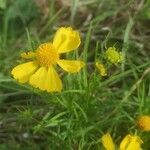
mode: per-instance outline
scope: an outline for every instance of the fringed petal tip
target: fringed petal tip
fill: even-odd
[[[48,71],[45,67],[41,67],[35,72],[36,73],[32,75],[29,81],[29,84],[36,88],[38,88],[43,91],[52,92],[61,92],[62,88],[62,83],[57,73],[53,67],[52,66],[48,68]]]

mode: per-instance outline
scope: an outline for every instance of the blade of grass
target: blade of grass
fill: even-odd
[[[92,29],[92,23],[91,23],[89,28],[87,34],[84,45],[83,52],[83,59],[85,63],[85,64],[87,64],[88,58],[88,50],[90,42],[91,35]],[[84,87],[87,87],[88,83],[87,73],[88,75],[87,69],[87,65],[85,65],[84,69],[83,70],[83,75]]]
[[[126,56],[126,55],[128,48],[129,44],[128,46],[129,42],[129,40],[132,28],[134,24],[133,18],[131,17],[130,16],[129,21],[126,27],[125,32],[123,43],[122,53],[124,60],[123,58],[122,66],[121,67],[123,73],[125,70]]]
[[[77,10],[79,0],[72,0],[71,11],[71,18],[70,18],[72,26],[74,23],[75,17]]]

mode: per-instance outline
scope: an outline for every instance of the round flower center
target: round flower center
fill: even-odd
[[[52,44],[53,43],[43,43],[45,44],[41,44],[38,48],[36,52],[36,54],[38,61],[39,62],[41,66],[49,67],[49,66],[54,64],[59,60],[59,56],[58,52],[57,52]]]
[[[121,62],[123,59],[122,53],[121,52],[119,53],[116,49],[115,47],[109,47],[106,52],[106,56],[108,60],[112,63],[116,64]]]

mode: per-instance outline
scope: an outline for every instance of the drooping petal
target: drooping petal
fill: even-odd
[[[59,92],[62,90],[62,82],[59,77],[57,73],[53,67],[51,65],[48,69],[48,75],[46,79],[47,82],[46,87],[47,91],[50,92],[56,91]]]
[[[47,69],[45,67],[41,67],[30,77],[29,84],[36,88],[39,88],[41,90],[46,90],[45,86],[46,80],[45,80],[47,76]]]
[[[120,150],[141,150],[141,144],[144,142],[139,138],[141,137],[135,136],[127,135],[122,141],[120,145]]]
[[[31,75],[35,72],[38,67],[38,64],[36,62],[32,61],[30,62],[24,63],[17,66],[13,68],[13,71],[12,69],[11,73],[15,79],[19,81],[20,83],[24,83],[28,81]]]
[[[58,29],[55,35],[53,42],[54,47],[58,50],[59,53],[65,53],[73,50],[79,47],[79,46],[81,42],[79,34],[79,32],[74,30],[70,27],[62,27]]]
[[[42,68],[38,69],[36,73],[31,76],[29,83],[33,86],[40,89],[41,90],[46,90],[48,92],[57,92],[55,91],[60,92],[62,89],[62,83],[57,73],[53,67],[51,65],[48,69],[48,70],[44,67],[40,67]]]
[[[103,146],[107,149],[105,150],[115,150],[115,146],[111,137],[109,133],[108,133],[102,136],[102,142]]]
[[[21,53],[21,57],[25,59],[30,59],[36,57],[36,53],[35,53],[31,51],[27,52],[25,52]]]
[[[81,71],[79,70],[86,64],[82,61],[74,60],[60,60],[56,62],[58,63],[58,65],[66,71],[70,73],[73,73]]]

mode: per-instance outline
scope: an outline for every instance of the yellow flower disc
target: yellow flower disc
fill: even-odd
[[[57,52],[52,44],[53,43],[43,43],[45,44],[41,44],[38,48],[36,52],[37,59],[40,65],[46,67],[48,67],[54,64],[57,64],[55,63],[59,60],[59,56],[58,52]]]
[[[123,59],[122,53],[121,52],[119,53],[116,49],[115,47],[109,47],[106,51],[106,56],[108,60],[109,61],[114,64],[120,63]]]

